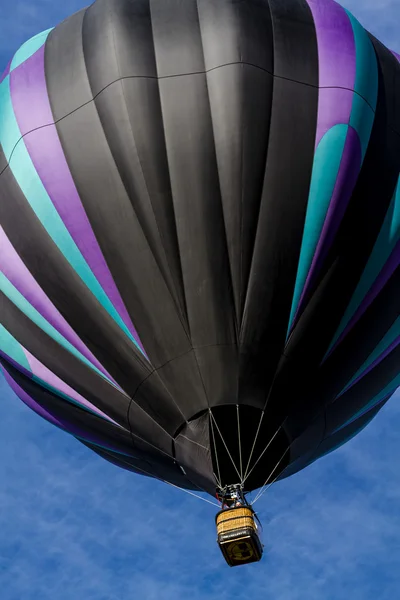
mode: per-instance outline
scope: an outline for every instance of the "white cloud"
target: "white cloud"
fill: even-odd
[[[131,597],[140,600],[175,600],[188,597],[192,600],[262,598],[277,600],[371,600],[392,600],[397,597],[400,582],[399,451],[400,408],[395,398],[365,431],[346,446],[297,475],[272,487],[258,504],[264,524],[267,552],[262,564],[231,570],[226,567],[215,543],[213,508],[164,485],[119,470],[103,461],[72,439],[43,422],[13,397],[5,394],[0,379],[0,600],[124,600]],[[60,19],[83,6],[84,2],[77,0],[60,3],[53,0],[3,1],[0,28],[0,56],[9,56],[26,38],[57,23]],[[396,0],[346,0],[345,4],[365,26],[390,47],[399,51],[398,30],[400,3]]]
[[[398,558],[400,523],[398,508],[400,484],[395,457],[398,453],[397,429],[400,425],[400,411],[394,399],[363,433],[346,446],[299,474],[270,488],[258,505],[264,524],[267,552],[261,564],[230,570],[224,563],[215,544],[214,509],[170,487],[121,471],[98,458],[76,441],[43,422],[15,399],[7,395],[2,401],[0,481],[0,590],[8,590],[1,600],[73,600],[78,597],[93,600],[124,600],[129,597],[151,600],[190,599],[271,598],[278,600],[337,600],[351,596],[353,600],[394,599],[400,580]]]
[[[12,57],[16,50],[28,39],[38,33],[56,25],[65,18],[90,3],[79,0],[67,0],[64,2],[60,2],[52,0],[1,0],[1,7],[0,32],[0,57],[4,64],[0,65],[0,72],[5,66],[8,59]]]
[[[400,52],[400,43],[398,34],[400,19],[400,3],[396,0],[342,0],[340,3],[353,13],[363,26],[388,47],[393,50]]]
[[[2,0],[1,5],[0,36],[0,57],[5,64],[0,66],[0,71],[5,65],[7,60],[24,41],[39,32],[55,25],[74,12],[91,3],[90,0],[67,0],[63,3],[52,0]],[[398,31],[398,25],[400,21],[400,3],[396,0],[344,0],[340,3],[353,12],[363,25],[391,49],[400,51],[400,45]]]

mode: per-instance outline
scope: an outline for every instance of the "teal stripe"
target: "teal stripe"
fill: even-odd
[[[350,435],[339,443],[334,446],[333,445],[330,449],[323,453],[318,456],[318,458],[321,458],[333,452],[345,444],[346,444],[359,434],[370,424],[374,417],[375,416],[371,416],[371,418],[357,429],[357,430]],[[336,433],[342,429],[342,427],[334,432]],[[334,435],[334,434],[333,434],[326,439],[328,439]],[[346,426],[349,424],[348,422]],[[345,427],[344,425],[343,428]]]
[[[74,242],[52,202],[31,160],[23,139],[13,110],[10,90],[9,75],[0,85],[0,142],[7,158],[10,162],[10,167],[17,182],[30,205],[38,218],[54,242],[67,260],[98,301],[135,345],[139,346],[101,286]]]
[[[32,380],[55,395],[84,410],[89,413],[94,415],[108,422],[110,421],[104,416],[99,414],[95,411],[77,401],[57,388],[54,387],[33,373],[27,357],[21,344],[0,324],[0,349],[11,358],[14,362],[22,367],[27,371],[32,374]]]
[[[378,66],[375,51],[372,43],[366,31],[354,17],[350,12],[346,11],[351,23],[354,35],[356,54],[356,64],[355,93],[353,96],[353,103],[350,121],[350,125],[356,130],[359,135],[362,149],[362,157],[364,159],[370,138],[375,115],[378,93]]]
[[[86,440],[86,439],[76,435],[74,435],[75,438],[79,440],[87,443],[91,445],[102,449],[122,456],[125,456],[134,460],[135,460],[135,457],[131,455],[115,449],[111,449],[111,448],[94,442],[90,440]],[[140,466],[136,468],[140,469]],[[134,468],[134,465],[131,467]]]
[[[350,381],[345,387],[339,395],[339,396],[343,394],[345,390],[349,388],[352,384],[363,372],[367,370],[370,365],[382,355],[387,349],[400,335],[400,318],[399,316],[392,326],[372,353]]]
[[[22,367],[29,372],[32,372],[28,360],[24,351],[20,343],[6,330],[4,326],[0,324],[0,342],[1,350],[11,358],[16,363]]]
[[[110,420],[99,414],[85,405],[82,404],[73,398],[72,398],[57,388],[54,387],[39,377],[33,374],[32,380],[43,388],[47,389],[49,391],[56,396],[61,398],[71,404],[76,406],[93,415],[107,422],[111,422],[111,418]]]
[[[1,271],[0,273],[0,291],[4,293],[18,309],[30,319],[34,323],[39,327],[50,337],[60,345],[88,366],[102,377],[114,385],[111,381],[71,344],[38,312],[12,284]]]
[[[348,421],[337,429],[334,433],[338,432],[348,425],[354,422],[358,418],[362,416],[377,406],[387,396],[389,396],[395,392],[400,385],[400,374],[398,374],[382,391],[369,402],[359,411],[352,416]]]
[[[321,140],[316,150],[314,160],[306,217],[297,275],[296,280],[288,330],[290,330],[311,264],[313,259],[337,180],[348,131],[348,125],[340,124],[330,129]]]
[[[362,161],[363,163],[368,146],[375,117],[375,113],[371,109],[369,105],[358,95],[354,93],[353,98],[353,102],[350,120],[350,125],[356,130],[359,135],[362,153]]]
[[[29,58],[38,50],[44,45],[49,34],[53,28],[51,28],[38,34],[31,38],[22,45],[17,51],[14,56],[10,66],[10,71],[14,70]]]
[[[315,155],[309,201],[303,238],[288,331],[290,331],[297,308],[312,261],[337,178],[347,133],[347,125],[339,124],[332,128],[325,136],[332,136],[321,149],[324,138],[320,142]],[[368,146],[374,121],[378,94],[378,67],[375,52],[372,44],[366,31],[350,13],[346,11],[351,23],[354,35],[356,55],[356,74],[352,107],[349,124],[359,135],[363,162]]]
[[[383,268],[393,251],[400,238],[400,178],[396,190],[390,205],[380,232],[370,257],[343,318],[330,346],[328,352],[329,353],[360,305]]]
[[[0,141],[6,160],[9,161],[13,151],[21,137],[21,133],[17,124],[11,101],[10,82],[9,74],[0,85]]]
[[[348,16],[352,25],[355,43],[356,53],[356,69],[355,92],[365,99],[374,111],[376,110],[378,91],[378,69],[375,51],[372,43],[367,32],[352,14],[346,10]]]

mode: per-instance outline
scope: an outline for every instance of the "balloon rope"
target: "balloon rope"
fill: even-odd
[[[160,478],[160,481],[162,481],[173,487],[186,493],[207,503],[217,507],[218,508],[220,508],[220,505],[207,499],[200,496],[189,490],[180,487],[167,481],[161,480]]]
[[[233,465],[237,473],[240,480],[241,482],[241,476],[238,470],[225,441],[218,426],[218,424],[213,414],[212,413],[211,409],[209,409],[212,419],[214,419],[215,424],[218,432],[224,445],[226,450]],[[216,456],[217,454],[217,449],[216,451]]]
[[[244,477],[244,481],[246,481],[247,477],[247,473],[250,466],[251,461],[254,451],[255,447],[258,437],[262,422],[265,413],[262,411],[257,430],[255,436],[251,451],[246,468]]]
[[[251,460],[258,438],[261,427],[262,422],[264,417],[267,405],[272,392],[273,387],[278,374],[278,370],[276,370],[273,379],[268,393],[266,397],[263,409],[261,415],[259,423],[252,448],[248,462],[245,473],[245,481],[248,477],[247,472],[250,466]],[[279,430],[282,426],[286,419],[284,420],[278,429],[275,435],[277,434]]]
[[[217,449],[215,439],[215,434],[214,430],[213,421],[211,417],[210,421],[211,425],[211,429],[214,447],[215,449],[216,462],[218,474],[217,482],[220,489],[222,490],[222,484],[220,472],[218,457]],[[211,413],[211,409],[209,409],[210,414]],[[212,417],[212,413],[211,416]]]
[[[132,465],[127,461],[121,458],[120,459],[121,462],[136,470],[141,472],[168,485],[184,492],[207,503],[220,508],[219,504],[213,502],[186,489],[180,487],[174,484],[136,466]],[[110,452],[104,451],[111,456],[112,456]],[[206,494],[205,490],[203,490]]]
[[[273,441],[277,435],[280,430],[282,426],[283,425],[280,425],[275,433],[269,441],[268,443],[261,454],[260,455],[243,482],[243,484],[246,480],[251,474],[255,468],[262,457],[268,449],[270,445]]]
[[[282,473],[278,473],[274,479],[269,484],[268,482],[270,478],[274,473],[282,461],[288,451],[289,451],[290,447],[289,445],[276,465],[273,470],[269,475],[263,486],[260,489],[260,490],[252,503],[253,506],[277,479],[281,474],[285,471],[287,467],[282,471]]]
[[[242,453],[241,439],[240,424],[240,420],[239,405],[236,405],[237,410],[237,414],[238,434],[239,450],[240,470],[240,480],[243,485],[243,474]]]

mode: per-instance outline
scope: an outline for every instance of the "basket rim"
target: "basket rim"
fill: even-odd
[[[253,518],[254,518],[255,512],[251,506],[247,505],[243,505],[243,506],[232,507],[223,509],[218,512],[215,516],[215,520],[216,524],[218,524],[217,520],[219,516],[230,511],[240,510],[245,509],[249,510],[251,513],[251,515],[246,515],[247,516]],[[242,517],[245,516],[245,515],[242,515]],[[236,518],[234,517],[233,517],[231,518]]]

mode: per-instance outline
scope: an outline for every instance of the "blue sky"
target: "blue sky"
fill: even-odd
[[[170,487],[120,470],[103,461],[77,442],[40,419],[8,392],[0,375],[0,600],[177,600],[190,596],[191,600],[246,598],[282,600],[392,600],[399,597],[400,575],[400,488],[399,462],[400,400],[399,392],[364,432],[344,447],[297,475],[272,487],[258,503],[267,550],[262,564],[231,570],[224,564],[215,543],[214,508]],[[87,3],[81,0],[0,0],[0,72],[21,43],[36,33],[54,25]],[[371,31],[388,46],[400,53],[400,1],[394,0],[347,0],[344,4]]]

